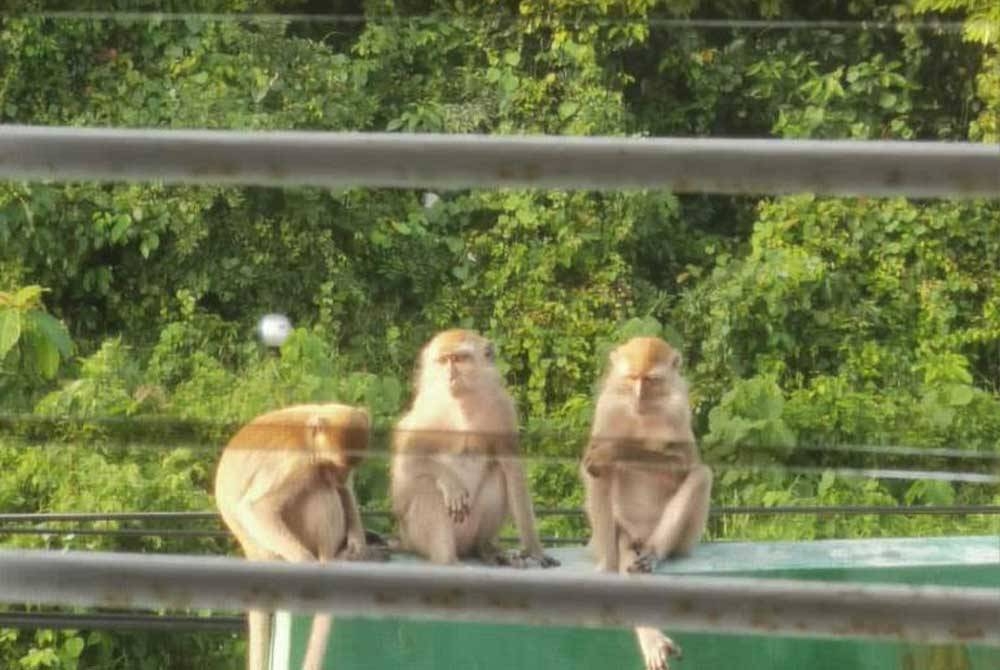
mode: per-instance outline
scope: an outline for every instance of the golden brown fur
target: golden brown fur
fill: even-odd
[[[601,570],[623,572],[650,572],[658,561],[690,551],[701,537],[707,518],[712,479],[711,470],[701,462],[691,426],[691,416],[686,383],[680,373],[681,357],[669,344],[657,338],[633,338],[613,351],[609,358],[609,368],[598,398],[590,440],[580,468],[586,492],[586,511],[592,527],[591,548]],[[648,670],[667,670],[669,655],[678,651],[674,643],[655,628],[637,628],[636,633]]]
[[[381,558],[377,553],[368,550],[357,504],[351,487],[350,473],[368,447],[369,419],[365,410],[338,404],[293,406],[261,415],[240,429],[224,448],[216,473],[215,495],[220,514],[249,559],[306,562],[346,559]],[[263,670],[267,665],[267,652],[270,636],[270,614],[255,610],[249,613],[248,669]],[[315,615],[303,668],[318,668],[325,650],[331,622],[329,615]]]
[[[557,562],[544,554],[535,529],[535,521],[524,472],[518,456],[518,420],[514,406],[495,367],[493,345],[489,340],[471,331],[457,329],[440,332],[422,350],[417,370],[415,395],[411,409],[398,423],[394,434],[390,492],[403,546],[441,564],[455,563],[460,557],[475,556],[486,562],[522,565],[528,557],[547,567]],[[519,531],[523,552],[519,556],[502,553],[494,543],[509,511]]]

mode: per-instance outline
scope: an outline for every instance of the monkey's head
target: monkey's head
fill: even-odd
[[[473,331],[458,329],[452,329],[437,334],[423,349],[418,385],[421,390],[433,390],[439,393],[445,392],[456,398],[487,388],[494,388],[501,382],[494,364],[495,352],[492,342]]]
[[[684,392],[684,382],[680,375],[681,355],[666,342],[656,337],[635,337],[611,351],[609,358],[610,368],[605,387],[628,401],[639,415],[658,410],[675,392]]]
[[[321,456],[322,460],[332,464],[346,475],[363,460],[369,444],[370,420],[368,413],[364,409],[345,405],[330,404],[321,406],[322,410],[311,415],[305,423],[307,443]]]

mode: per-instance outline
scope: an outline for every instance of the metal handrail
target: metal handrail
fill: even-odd
[[[820,637],[856,637],[934,643],[972,643],[1000,646],[1000,593],[997,589],[868,584],[838,584],[793,580],[667,575],[637,577],[554,570],[504,570],[470,565],[452,566],[335,562],[320,565],[249,561],[233,558],[78,552],[0,551],[0,598],[1,602],[103,607],[241,610],[251,608],[309,613],[328,612],[336,616],[388,617],[580,627],[626,627],[645,625],[681,630],[703,630]]]
[[[1000,195],[1000,154],[993,145],[965,142],[543,136],[334,132],[187,130],[56,127],[0,125],[0,179],[82,180],[280,186],[435,188],[439,189],[517,187],[552,189],[600,189],[661,188],[681,192],[859,195],[927,197],[994,197]]]

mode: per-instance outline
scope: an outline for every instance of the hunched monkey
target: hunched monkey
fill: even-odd
[[[628,573],[652,571],[660,560],[688,553],[700,539],[707,521],[712,481],[712,471],[701,462],[691,425],[691,413],[686,383],[680,373],[681,355],[660,338],[641,337],[632,339],[610,352],[608,370],[597,401],[590,440],[580,468],[586,494],[586,512],[592,528],[591,549],[601,570]],[[638,627],[636,632],[647,670],[667,670],[669,655],[681,653],[679,647],[656,628]]]
[[[339,558],[347,560],[370,560],[387,558],[382,553],[366,545],[365,534],[349,475],[368,447],[370,421],[366,410],[333,403],[293,406],[263,414],[242,427],[224,448],[216,473],[215,497],[221,516],[250,560],[284,560],[294,562],[323,562]],[[262,670],[267,666],[271,624],[269,611],[251,610],[248,615],[249,636],[247,669]],[[303,667],[308,670],[319,669],[327,644],[331,623],[330,615],[316,614],[313,622]]]
[[[542,567],[556,566],[559,562],[544,553],[535,529],[535,520],[524,471],[518,456],[518,419],[512,398],[507,393],[494,363],[494,344],[473,331],[454,329],[438,333],[421,351],[415,378],[415,395],[409,412],[398,422],[394,432],[390,490],[393,512],[398,521],[401,547],[415,552],[439,564],[451,564],[464,557],[474,556],[489,564],[523,566],[532,558]],[[519,532],[522,551],[515,553],[502,552],[495,542],[509,511]]]

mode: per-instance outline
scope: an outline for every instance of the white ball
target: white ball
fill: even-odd
[[[260,319],[257,330],[260,338],[265,345],[269,347],[279,347],[283,344],[290,334],[292,330],[292,325],[289,319],[283,314],[267,314]]]
[[[425,192],[422,197],[422,203],[423,207],[428,209],[433,207],[440,201],[440,197],[436,193],[432,192]]]

